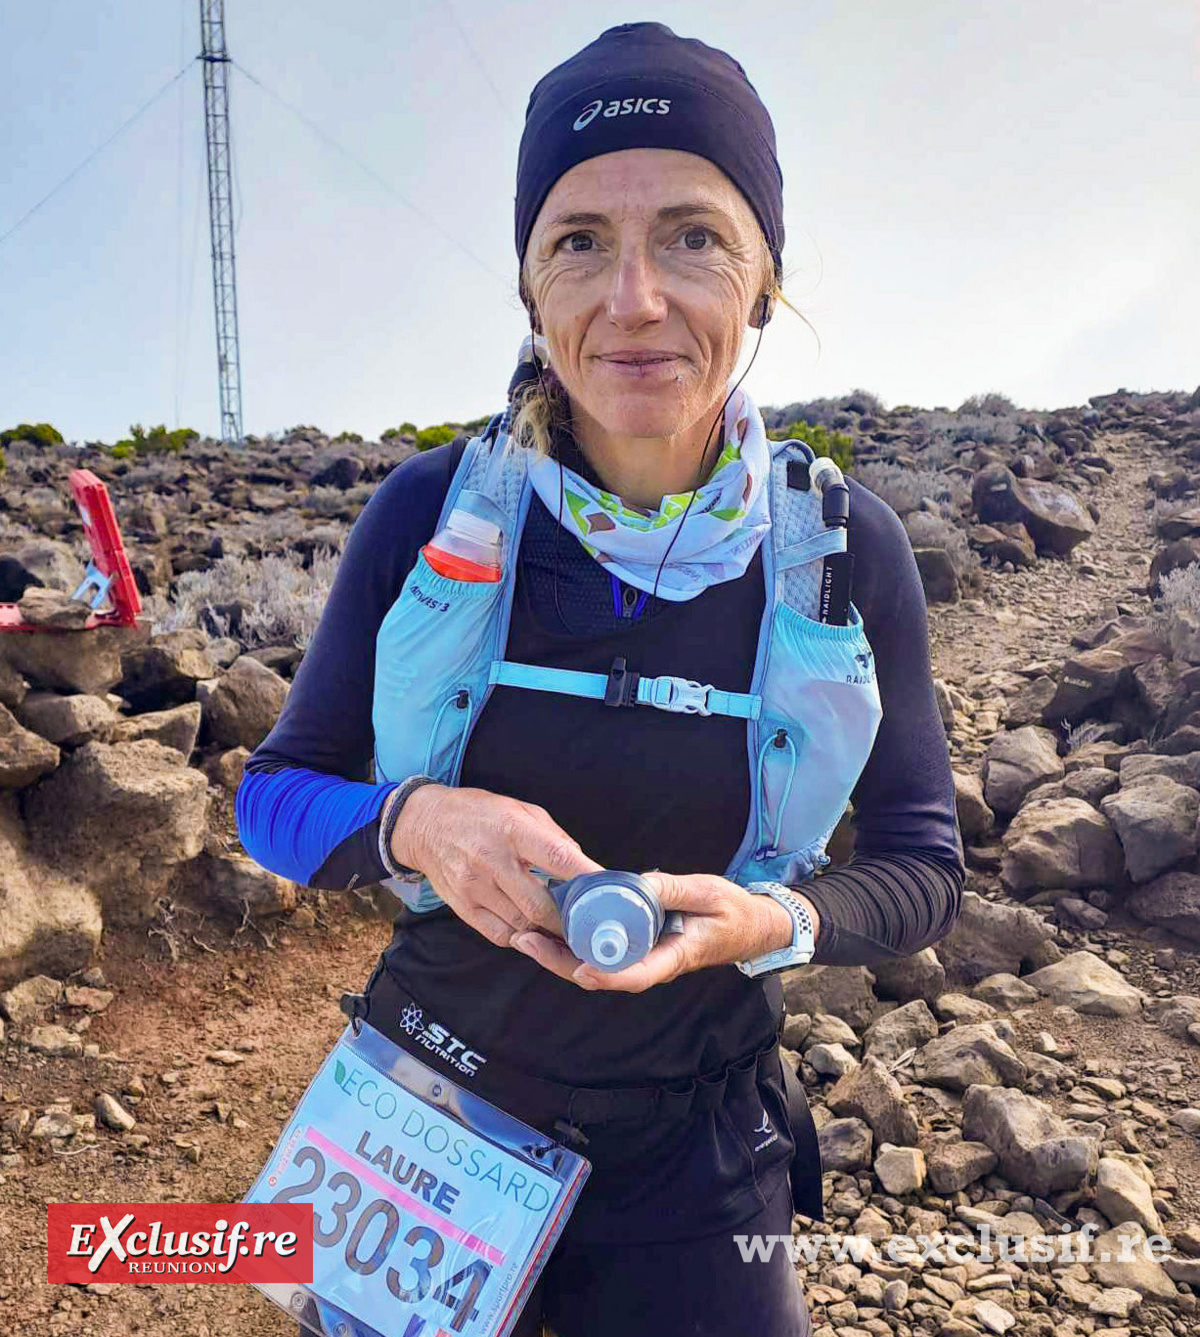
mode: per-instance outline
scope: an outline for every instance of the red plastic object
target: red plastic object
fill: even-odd
[[[84,582],[75,593],[75,597],[84,598],[91,589],[93,609],[107,598],[109,607],[91,613],[85,629],[107,626],[136,626],[142,604],[105,483],[89,470],[77,469],[70,474],[70,483],[92,551],[92,556]],[[28,632],[54,630],[25,620],[20,613],[18,605],[0,603],[0,632]]]
[[[425,545],[421,550],[431,568],[440,575],[459,581],[473,583],[493,583],[501,580],[502,572],[498,566],[481,564],[463,556],[438,549],[431,543]]]

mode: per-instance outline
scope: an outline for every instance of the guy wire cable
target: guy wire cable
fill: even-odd
[[[0,236],[0,244],[2,244],[89,164],[94,159],[136,121],[180,79],[191,70],[193,62],[189,61],[180,71],[169,80],[102,143],[90,153],[50,191]]]
[[[511,280],[502,277],[485,261],[445,229],[433,215],[429,214],[400,191],[372,167],[327,133],[300,109],[265,84],[231,57],[229,63],[251,82],[293,114],[327,145],[351,161],[403,204],[408,209],[478,266],[509,289]]]
[[[462,41],[507,119],[511,122],[515,120],[512,110],[501,94],[485,61],[481,58],[468,33],[459,20],[450,0],[443,0],[443,6]]]

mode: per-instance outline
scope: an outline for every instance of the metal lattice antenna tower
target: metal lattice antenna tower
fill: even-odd
[[[201,57],[204,81],[209,204],[222,437],[225,442],[240,443],[242,438],[242,412],[235,269],[228,92],[228,57],[224,27],[224,0],[200,0],[202,47]]]

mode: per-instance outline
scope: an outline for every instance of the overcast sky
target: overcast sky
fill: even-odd
[[[516,295],[511,206],[517,149],[528,91],[542,74],[614,24],[651,18],[734,54],[774,116],[785,186],[785,289],[820,337],[784,308],[769,325],[746,387],[762,406],[868,388],[889,404],[956,407],[967,395],[998,390],[1026,408],[1056,408],[1116,390],[1194,389],[1200,379],[1200,7],[1192,0],[818,0],[799,5],[664,0],[643,9],[600,0],[225,0],[229,52],[272,96],[234,69],[230,75],[244,429],[257,435],[304,423],[376,436],[390,425],[472,418],[499,409],[525,322]],[[0,238],[186,65],[184,77],[0,244],[0,425],[48,419],[70,439],[117,440],[134,421],[219,431],[197,0],[57,0],[53,5],[0,5]],[[276,98],[301,110],[324,138]]]

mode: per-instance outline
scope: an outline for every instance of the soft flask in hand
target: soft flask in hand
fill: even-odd
[[[559,910],[567,946],[582,961],[603,972],[616,972],[643,959],[664,933],[683,930],[679,912],[665,912],[654,889],[644,877],[633,872],[605,871],[581,875],[566,882],[548,878],[548,888]]]

